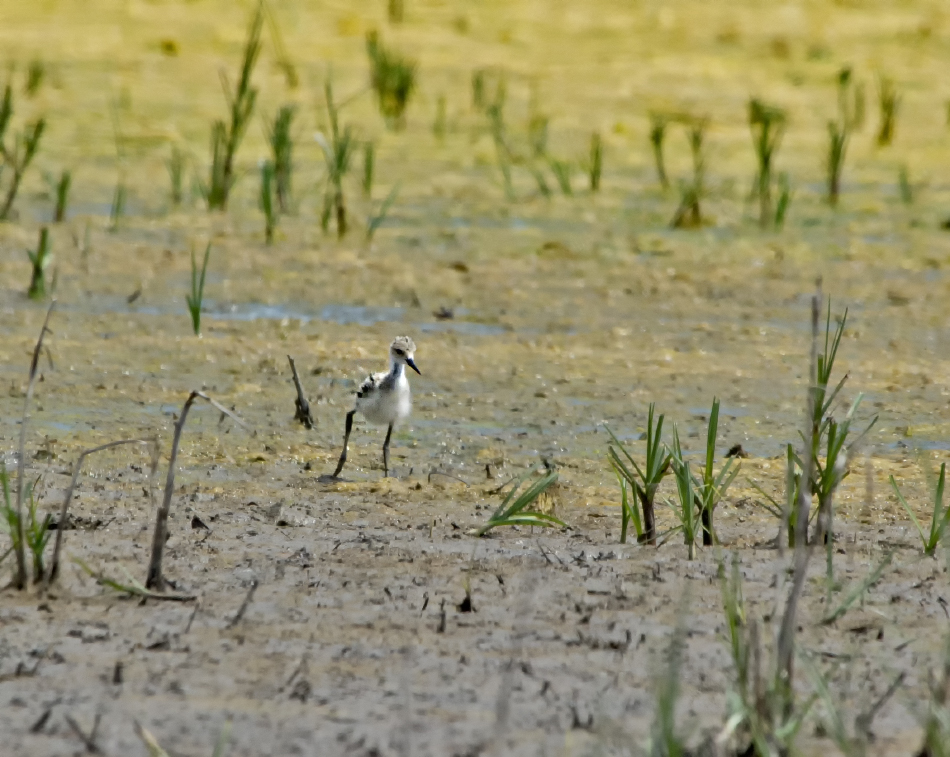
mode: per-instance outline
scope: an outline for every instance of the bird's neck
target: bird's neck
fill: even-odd
[[[404,367],[405,367],[403,363],[392,360],[390,362],[390,369],[389,374],[395,379],[401,378],[404,373]]]

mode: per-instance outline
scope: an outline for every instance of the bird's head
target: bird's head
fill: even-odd
[[[414,363],[414,352],[416,347],[412,339],[404,336],[400,336],[393,340],[390,349],[390,358],[394,364],[404,364],[411,368],[421,375],[421,373]]]

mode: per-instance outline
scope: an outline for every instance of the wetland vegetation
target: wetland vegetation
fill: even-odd
[[[0,727],[13,754],[468,754],[944,754],[950,741],[946,478],[950,195],[939,172],[950,160],[943,79],[950,22],[928,2],[740,4],[372,2],[314,6],[290,0],[238,6],[220,1],[117,4],[98,0],[82,5],[0,2],[5,59],[0,108],[0,702]],[[330,476],[353,391],[396,333],[411,333],[427,369],[413,378],[414,414],[391,438],[390,478],[382,478],[376,436],[356,434],[345,479]],[[877,108],[865,114],[868,82],[876,84]]]

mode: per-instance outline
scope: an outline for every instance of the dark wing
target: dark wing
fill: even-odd
[[[378,377],[374,375],[366,377],[359,387],[356,394],[357,398],[363,398],[367,396],[378,389],[379,383]]]

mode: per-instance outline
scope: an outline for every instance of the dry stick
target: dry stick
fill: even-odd
[[[34,349],[30,366],[28,386],[24,402],[24,406],[19,439],[19,451],[17,471],[17,495],[16,504],[18,536],[15,542],[16,550],[17,570],[14,583],[17,589],[24,589],[27,584],[27,569],[25,549],[25,525],[22,508],[24,489],[23,484],[25,472],[25,451],[26,433],[29,417],[29,405],[32,398],[44,337],[48,330],[48,324],[55,305],[55,299],[49,307],[39,336]]]
[[[812,437],[817,385],[817,351],[821,292],[819,279],[818,290],[812,299],[812,338],[810,362],[810,380],[807,398],[807,433],[804,440],[803,469],[797,505],[795,549],[794,556],[794,574],[792,586],[786,605],[778,640],[778,667],[777,674],[783,681],[784,714],[787,719],[792,715],[792,692],[794,673],[794,641],[797,606],[803,590],[810,554],[807,542],[808,518],[811,506],[811,482],[813,474]]]
[[[249,605],[258,586],[258,581],[253,579],[243,602],[235,615],[228,624],[227,628],[232,628],[240,622],[244,615]]]
[[[164,590],[165,582],[162,573],[162,561],[164,545],[167,538],[168,529],[167,525],[174,488],[175,467],[181,434],[189,411],[195,400],[199,398],[204,399],[220,411],[230,417],[241,426],[246,428],[246,424],[232,412],[202,392],[196,390],[191,392],[184,405],[179,419],[176,423],[162,504],[157,513],[151,555],[145,587],[160,592]]]
[[[88,737],[82,730],[76,721],[69,715],[65,715],[65,719],[72,730],[83,742],[87,753],[102,754],[96,743],[96,737],[102,714],[97,712],[92,730]]]
[[[293,379],[297,393],[297,397],[295,401],[296,410],[294,419],[300,422],[309,430],[313,428],[315,424],[311,412],[308,400],[305,395],[299,378],[294,359],[289,355],[287,355],[293,374]]]
[[[63,533],[65,529],[68,507],[79,477],[84,460],[88,455],[111,448],[127,444],[148,444],[148,440],[132,439],[115,441],[90,449],[83,451],[80,455],[76,463],[71,481],[62,504],[57,529],[57,533],[52,560],[49,569],[44,577],[43,592],[47,591],[58,574],[59,558],[64,537]]]

